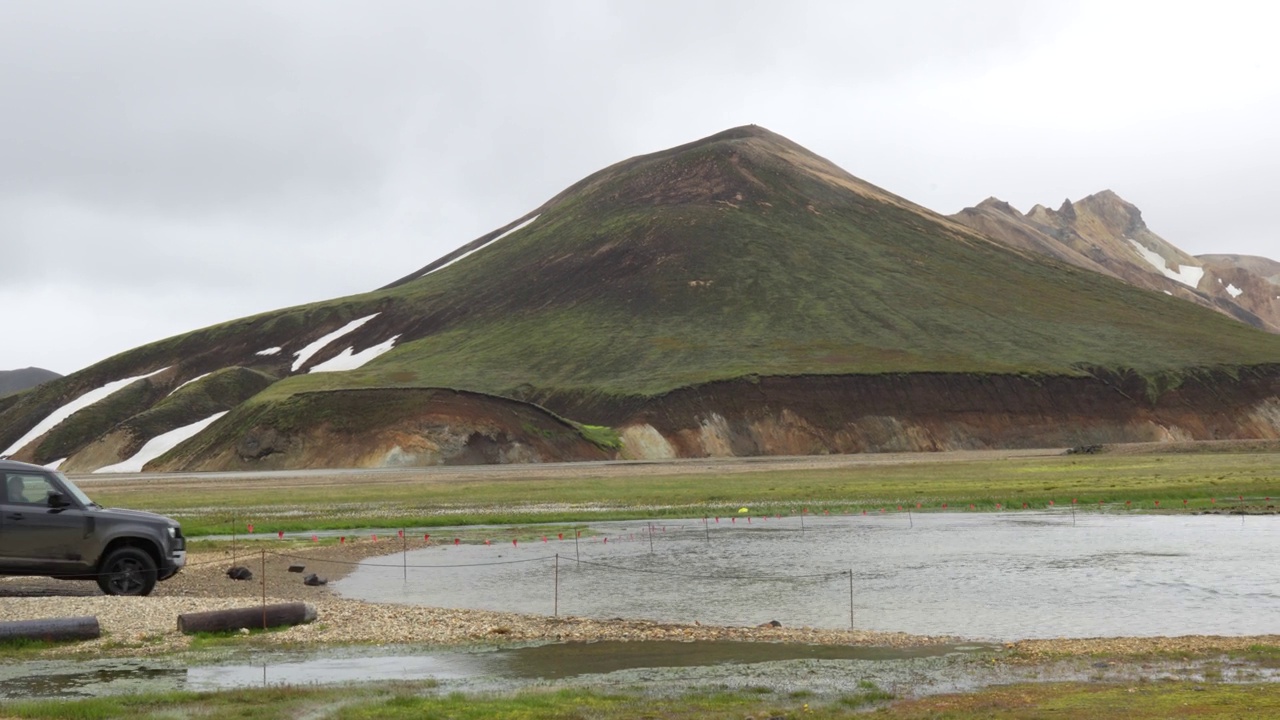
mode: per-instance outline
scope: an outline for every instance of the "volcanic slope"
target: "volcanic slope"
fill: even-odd
[[[155,422],[128,424],[184,382],[224,378],[219,397],[167,405],[163,417],[175,429],[230,411],[147,468],[214,468],[498,462],[598,457],[819,452],[1059,443],[1068,414],[1084,428],[1071,437],[1109,439],[1280,434],[1280,410],[1254,406],[1275,396],[1280,340],[1190,303],[1003,244],[854,177],[791,141],[751,125],[611,166],[571,186],[542,206],[377,291],[238,320],[138,348],[22,396],[0,414],[0,443],[25,458],[45,462],[76,455],[118,426],[159,430]],[[138,378],[125,389],[75,414],[60,426],[32,436],[32,426],[79,395],[122,378]],[[115,449],[96,446],[92,466],[127,457],[150,438],[118,432]],[[1169,391],[1191,393],[1173,400],[1177,413],[1160,415]],[[611,434],[576,422],[610,425],[621,433],[621,448]],[[260,392],[256,380],[265,375],[277,379]],[[1191,407],[1203,395],[1213,407]]]
[[[993,197],[950,217],[1012,247],[1052,257],[1087,269],[1119,278],[1134,285],[1172,295],[1215,310],[1270,332],[1280,333],[1280,264],[1265,258],[1235,255],[1191,256],[1149,229],[1139,209],[1108,189],[1074,202],[1066,200],[1057,211],[1038,204],[1024,215],[1007,203]]]

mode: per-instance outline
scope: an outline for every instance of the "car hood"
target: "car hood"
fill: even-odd
[[[166,526],[178,526],[177,522],[165,516],[149,512],[115,508],[101,508],[96,510],[96,513],[101,516],[116,517],[124,519],[128,519]]]

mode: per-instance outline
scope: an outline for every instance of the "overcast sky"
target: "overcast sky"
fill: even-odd
[[[951,213],[993,194],[1024,210],[1110,188],[1141,208],[1151,229],[1191,253],[1234,252],[1280,257],[1275,207],[1280,181],[1280,14],[1271,3],[794,2],[758,1],[508,2],[19,2],[0,3],[0,263],[1,370],[36,365],[66,374],[131,347],[237,316],[374,289],[529,211],[576,180],[613,162],[751,122],[779,132],[871,182],[942,213]]]

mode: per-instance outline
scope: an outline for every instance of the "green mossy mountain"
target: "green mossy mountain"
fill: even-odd
[[[611,166],[573,185],[534,211],[377,291],[237,320],[158,342],[118,356],[30,393],[0,413],[0,446],[8,445],[64,402],[105,382],[170,367],[149,382],[168,388],[200,374],[238,366],[281,378],[238,406],[202,434],[204,446],[227,446],[243,440],[257,418],[272,416],[282,432],[305,433],[308,418],[290,416],[289,407],[316,408],[315,402],[290,403],[290,398],[318,393],[339,403],[347,390],[448,388],[531,405],[585,424],[618,419],[614,408],[654,402],[671,393],[718,382],[774,377],[860,377],[928,373],[960,376],[1083,377],[1129,373],[1162,378],[1215,368],[1280,365],[1280,336],[1269,335],[1195,305],[1006,245],[864,182],[778,134],[750,125]],[[144,413],[162,398],[140,387],[119,395],[89,433]],[[351,371],[312,373],[306,371],[343,353],[357,353],[395,338],[394,349]],[[296,353],[325,334],[372,314],[372,319],[320,349],[295,369]],[[53,460],[48,452],[26,446],[30,460]],[[476,429],[492,443],[502,432]]]

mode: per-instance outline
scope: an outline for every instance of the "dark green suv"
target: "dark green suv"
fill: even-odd
[[[157,582],[174,576],[186,562],[185,541],[178,522],[155,513],[103,508],[92,501],[62,473],[41,466],[0,459],[0,575],[43,576],[72,580],[95,580],[103,592],[112,595],[149,595]]]

